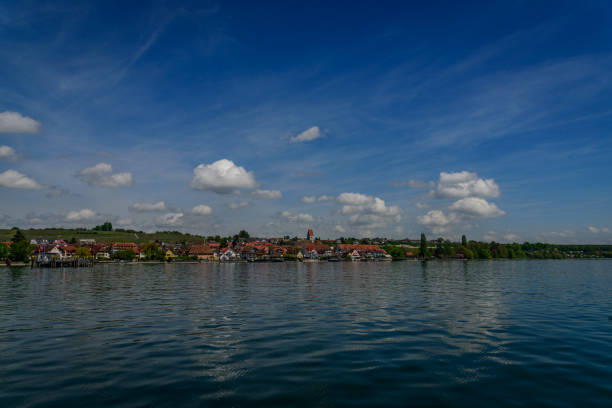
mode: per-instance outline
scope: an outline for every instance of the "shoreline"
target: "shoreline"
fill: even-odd
[[[433,259],[429,260],[411,259],[396,259],[385,261],[367,260],[369,261],[329,261],[325,260],[311,261],[304,262],[295,260],[273,261],[268,260],[254,261],[189,261],[177,261],[173,262],[157,261],[129,262],[97,262],[90,266],[82,266],[80,267],[68,266],[52,268],[48,267],[33,267],[28,263],[23,263],[13,262],[10,266],[5,264],[0,264],[0,269],[4,268],[8,269],[29,267],[31,269],[76,269],[91,268],[96,266],[117,265],[126,265],[130,266],[145,265],[195,265],[232,264],[271,264],[286,263],[307,264],[330,263],[348,263],[353,264],[403,262],[489,262],[530,261],[599,261],[612,260],[611,258],[605,258],[576,258],[554,259],[508,259],[504,258],[486,259]]]

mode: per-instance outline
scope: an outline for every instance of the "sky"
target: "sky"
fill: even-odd
[[[205,235],[233,235],[243,228],[258,236],[303,236],[310,227],[322,238],[361,237],[417,238],[421,235],[503,242],[612,243],[612,9],[607,1],[571,2],[300,2],[82,2],[0,1],[0,228],[90,227],[109,220],[117,227],[149,231],[176,230]]]

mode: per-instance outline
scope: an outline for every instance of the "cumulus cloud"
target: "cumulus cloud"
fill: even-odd
[[[448,227],[458,222],[460,218],[454,213],[445,214],[442,210],[431,210],[425,214],[417,217],[417,222],[422,225],[429,227],[433,232],[437,234],[441,233],[446,232]]]
[[[213,212],[211,207],[207,205],[197,205],[193,207],[192,212],[193,214],[200,215],[209,215]]]
[[[340,225],[336,225],[334,228],[334,231],[341,233],[345,233],[346,232],[345,228]]]
[[[80,210],[70,211],[66,216],[66,220],[72,222],[77,222],[98,221],[104,219],[104,216],[101,215],[90,209],[82,209]]]
[[[245,207],[249,205],[249,202],[247,201],[244,201],[240,202],[233,202],[228,204],[228,208],[233,209],[237,209]]]
[[[164,201],[160,201],[156,203],[135,203],[128,208],[132,211],[137,212],[147,212],[166,211],[167,207]]]
[[[453,173],[441,172],[440,177],[435,189],[430,192],[430,196],[434,198],[463,198],[470,197],[491,198],[500,196],[499,187],[493,179],[488,179],[478,178],[477,174],[466,171]]]
[[[590,232],[595,233],[599,233],[600,231],[600,229],[593,226],[589,226],[588,229]]]
[[[3,145],[4,146],[0,146],[0,160],[4,160],[13,162],[17,161],[19,157],[13,148],[9,146]]]
[[[485,218],[489,218],[501,216],[505,214],[505,212],[501,210],[493,203],[489,203],[484,199],[476,197],[467,197],[459,200],[453,203],[449,209],[472,216]]]
[[[397,206],[387,206],[384,200],[377,197],[356,193],[341,193],[336,199],[337,202],[342,205],[341,212],[343,214],[353,214],[357,213],[376,214],[384,216],[399,216],[402,210]]]
[[[12,188],[34,190],[42,189],[44,187],[34,180],[19,172],[14,170],[8,170],[0,173],[0,187]]]
[[[305,196],[300,199],[300,201],[303,203],[311,204],[316,202],[316,197],[314,196]]]
[[[494,203],[489,202],[485,198],[499,197],[500,193],[499,187],[493,179],[479,178],[476,173],[465,171],[459,172],[441,172],[438,181],[426,197],[437,199],[457,199],[444,210],[432,210],[423,215],[417,217],[417,222],[428,227],[435,233],[439,234],[451,231],[460,226],[464,228],[469,227],[469,223],[478,218],[490,218],[502,216],[506,214]],[[426,203],[417,203],[417,208],[425,208],[430,206]]]
[[[41,125],[38,121],[23,115],[17,112],[6,111],[1,113],[0,114],[0,133],[37,133],[40,131]]]
[[[132,186],[132,174],[128,172],[112,174],[112,166],[107,163],[99,163],[93,166],[83,169],[76,175],[80,180],[90,185],[114,188]]]
[[[163,215],[157,217],[155,220],[156,225],[162,227],[162,226],[166,227],[171,226],[178,226],[182,225],[182,220],[184,213],[180,212],[175,213],[167,213]]]
[[[242,167],[236,165],[231,161],[226,159],[222,159],[210,164],[200,164],[193,170],[194,176],[191,182],[191,188],[201,190],[209,190],[221,194],[228,194],[243,189],[252,189],[256,188],[256,182],[253,173],[247,171]]]
[[[251,194],[255,197],[267,199],[278,199],[282,198],[282,194],[281,191],[277,190],[269,190],[257,189]]]
[[[281,217],[291,222],[304,222],[309,223],[314,221],[314,217],[311,215],[306,213],[302,213],[296,214],[295,215],[288,211],[284,211],[281,213]]]
[[[326,201],[333,198],[337,204],[341,205],[340,214],[349,216],[348,221],[351,226],[359,227],[362,231],[368,229],[385,228],[389,222],[400,222],[401,218],[401,209],[397,206],[389,206],[381,198],[358,193],[342,193],[336,197],[323,196],[319,197],[318,201]]]
[[[323,137],[324,135],[318,126],[314,126],[296,135],[298,136],[291,137],[290,142],[295,143],[306,142],[318,139]]]

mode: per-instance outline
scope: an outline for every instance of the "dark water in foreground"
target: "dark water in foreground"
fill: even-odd
[[[612,406],[612,261],[499,261],[495,262],[395,263],[264,264],[103,266],[94,269],[37,270],[0,268],[0,406],[169,406],[440,406]]]

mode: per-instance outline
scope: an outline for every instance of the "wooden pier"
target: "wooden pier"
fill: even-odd
[[[52,258],[50,259],[41,260],[37,259],[32,259],[31,264],[31,268],[70,268],[89,267],[93,267],[95,263],[93,258],[82,258],[60,259]]]

